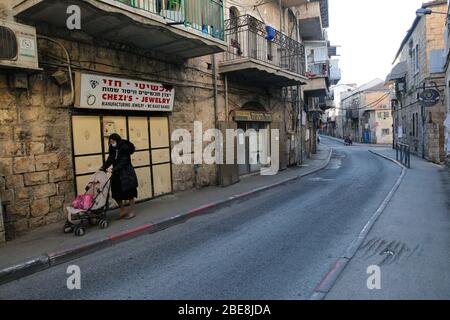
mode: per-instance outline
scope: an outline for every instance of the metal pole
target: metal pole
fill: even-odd
[[[3,212],[3,208],[1,200],[1,197],[0,200],[0,222],[4,235],[6,232],[4,224]],[[6,240],[4,236],[0,237],[0,243],[4,242]]]
[[[422,125],[422,157],[424,160],[425,156],[425,140],[424,142],[425,136],[425,108],[423,104],[421,106]]]
[[[297,91],[299,96],[298,99],[299,102],[298,105],[300,116],[300,125],[299,123],[300,132],[299,136],[300,142],[300,164],[303,164],[303,102],[301,94],[301,86],[298,86],[298,87]]]
[[[395,146],[396,154],[396,160],[398,161],[399,160],[398,151],[398,145],[396,142]]]

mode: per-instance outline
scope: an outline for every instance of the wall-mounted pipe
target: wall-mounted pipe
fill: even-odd
[[[68,51],[64,45],[61,42],[45,36],[39,35],[37,37],[54,43],[61,47],[66,56],[69,76],[71,89],[71,100],[70,104],[72,105],[74,104],[75,96],[73,79],[70,55]]]

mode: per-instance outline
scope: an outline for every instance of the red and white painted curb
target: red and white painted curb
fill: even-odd
[[[80,257],[85,255],[113,245],[117,243],[131,239],[141,235],[154,233],[186,221],[198,215],[203,214],[212,209],[216,209],[235,200],[244,198],[282,185],[288,182],[293,181],[305,176],[310,175],[323,169],[329,164],[332,154],[332,149],[330,148],[328,156],[324,163],[318,167],[314,169],[294,177],[285,179],[276,183],[261,187],[256,188],[246,192],[234,195],[222,200],[206,204],[188,211],[152,224],[147,224],[99,239],[93,241],[79,246],[45,254],[8,268],[0,270],[0,285],[24,277],[51,267]]]
[[[355,255],[358,250],[365,240],[371,229],[385,209],[400,185],[406,173],[407,168],[396,160],[372,150],[368,151],[385,159],[393,162],[402,168],[401,174],[392,188],[381,204],[363,228],[359,234],[350,244],[342,255],[336,261],[317,286],[309,299],[312,300],[323,300],[333,287],[337,280],[344,270],[347,265]]]

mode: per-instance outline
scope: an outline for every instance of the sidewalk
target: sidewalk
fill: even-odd
[[[240,183],[225,188],[219,187],[210,187],[173,194],[136,205],[136,218],[131,220],[111,221],[110,228],[101,231],[98,227],[87,228],[85,237],[76,237],[72,234],[63,234],[63,222],[38,229],[24,236],[0,246],[0,284],[26,275],[51,266],[111,245],[117,242],[129,239],[140,234],[155,232],[182,222],[196,215],[238,199],[275,187],[281,184],[315,172],[327,166],[331,157],[332,150],[324,146],[320,146],[317,154],[307,160],[303,166],[288,169],[280,172],[274,176],[266,176],[256,175],[242,178]],[[111,216],[117,216],[117,210],[112,212]]]
[[[391,148],[392,148],[392,144],[368,144],[353,142],[353,145],[356,146],[374,147]],[[325,135],[320,135],[322,136],[341,143],[344,144],[344,140],[342,139],[331,136]]]
[[[450,299],[450,252],[449,248],[450,240],[450,173],[443,167],[426,161],[412,155],[411,160],[411,169],[408,169],[400,186],[354,256],[349,262],[326,297],[326,299]],[[367,286],[368,277],[367,268],[372,265],[379,266],[381,271],[381,289],[369,290]],[[373,151],[395,159],[395,149],[377,149]]]

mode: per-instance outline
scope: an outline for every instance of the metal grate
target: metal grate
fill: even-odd
[[[134,8],[143,10],[163,17],[175,25],[179,24],[191,28],[218,39],[223,40],[224,36],[223,32],[224,26],[223,0],[113,0],[125,4]]]

